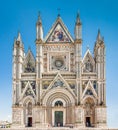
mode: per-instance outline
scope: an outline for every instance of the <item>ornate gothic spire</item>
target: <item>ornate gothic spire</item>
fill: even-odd
[[[78,12],[77,14],[75,26],[75,40],[79,40],[82,39],[82,25],[80,20],[80,16]]]
[[[19,31],[18,34],[17,41],[18,41],[22,42],[21,35]]]
[[[98,32],[96,42],[102,44],[104,43],[104,37],[101,37],[100,29],[98,29]]]
[[[43,40],[43,30],[41,16],[39,11],[38,18],[38,20],[36,26],[37,31],[36,34],[37,35],[36,38],[38,40]]]
[[[99,30],[98,28],[97,40],[97,41],[100,40],[101,40],[100,28]]]
[[[38,21],[36,22],[42,24],[41,15],[39,10],[38,17]]]
[[[79,12],[77,12],[76,23],[77,24],[81,24],[81,22]]]

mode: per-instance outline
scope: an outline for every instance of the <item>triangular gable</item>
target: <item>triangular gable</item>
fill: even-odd
[[[29,49],[24,61],[24,72],[34,72],[35,70],[35,59],[30,49]]]
[[[87,62],[86,61],[86,58],[89,58],[92,64],[95,64],[95,62],[89,49],[88,48],[85,54],[83,59],[83,63]]]
[[[54,79],[50,84],[48,88],[48,90],[58,87],[62,87],[67,89],[74,95],[75,95],[74,92],[73,92],[68,84],[63,78],[59,72]]]
[[[94,88],[93,87],[92,83],[90,82],[92,81],[88,81],[87,85],[82,95],[82,98],[85,98],[83,97],[87,95],[94,96],[97,98],[97,94]]]
[[[69,43],[74,42],[73,39],[70,34],[68,30],[62,21],[60,17],[58,17],[55,23],[52,27],[45,39],[44,42],[49,43]]]
[[[95,72],[95,62],[91,54],[89,48],[86,52],[82,61],[83,65],[83,72]]]
[[[21,96],[20,100],[24,97],[29,96],[36,97],[35,93],[32,88],[30,82],[28,81],[24,90]]]

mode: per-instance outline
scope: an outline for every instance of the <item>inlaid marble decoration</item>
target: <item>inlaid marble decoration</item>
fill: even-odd
[[[70,42],[70,40],[63,28],[62,28],[60,24],[57,24],[57,25],[50,36],[47,42]]]

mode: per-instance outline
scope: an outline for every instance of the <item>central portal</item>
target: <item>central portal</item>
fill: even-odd
[[[63,111],[55,111],[55,126],[58,127],[62,127],[63,125]]]

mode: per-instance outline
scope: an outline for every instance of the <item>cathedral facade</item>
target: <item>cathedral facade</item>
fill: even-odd
[[[64,23],[59,14],[51,29],[45,38],[43,36],[43,32],[42,21],[39,15],[36,25],[36,57],[34,57],[31,50],[27,50],[29,51],[25,55],[24,46],[19,32],[18,37],[14,42],[13,49],[13,93],[12,116],[12,127],[59,127],[68,126],[84,128],[85,127],[97,127],[101,128],[107,126],[106,105],[106,85],[105,62],[105,47],[104,40],[101,36],[99,30],[97,36],[94,48],[94,52],[93,56],[88,48],[83,58],[82,56],[82,24],[80,20],[79,14],[77,14],[75,25],[75,38],[72,37]]]

